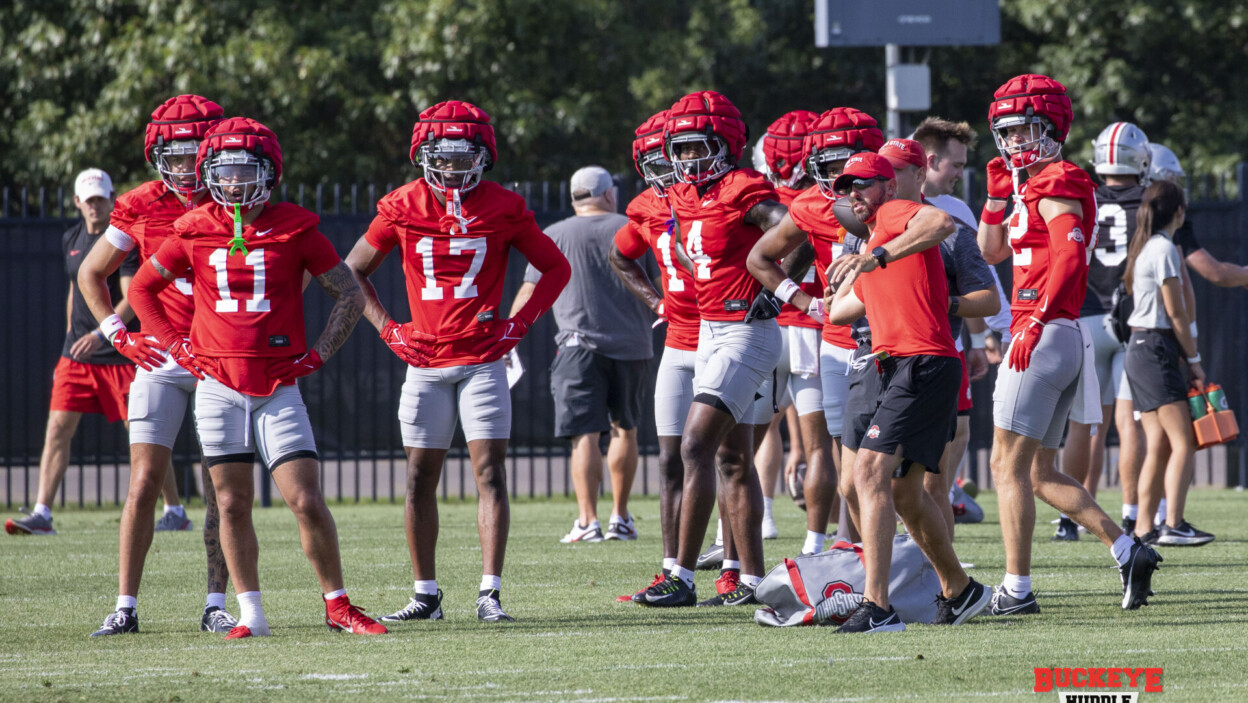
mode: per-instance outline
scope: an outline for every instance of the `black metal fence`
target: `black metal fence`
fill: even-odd
[[[0,189],[0,257],[7,318],[0,330],[0,460],[6,507],[33,502],[53,371],[63,338],[66,279],[59,245],[61,233],[74,222],[72,204],[64,191],[5,189]],[[403,496],[404,463],[396,416],[404,368],[374,337],[371,327],[364,321],[327,367],[300,382],[322,455],[326,494],[352,500],[394,500]],[[513,427],[508,466],[512,495],[547,496],[572,490],[566,472],[569,445],[552,437],[553,411],[548,369],[555,352],[553,319],[544,315],[518,348],[527,372],[513,391]],[[1210,378],[1224,385],[1239,417],[1248,420],[1242,371],[1248,342],[1248,291],[1216,288],[1197,277],[1196,283],[1202,351]],[[63,503],[119,503],[125,496],[123,472],[128,460],[128,445],[122,423],[108,425],[100,415],[85,416],[72,445],[72,463],[59,500]],[[1248,263],[1248,207],[1231,182],[1196,178],[1192,216],[1201,244],[1221,260]],[[340,252],[347,252],[368,226],[377,199],[393,186],[333,185],[283,187],[278,195],[321,213],[321,228]],[[566,183],[508,183],[510,189],[523,194],[543,227],[571,214]],[[443,498],[472,495],[472,472],[461,431],[457,433],[441,486]],[[397,257],[391,257],[373,277],[380,298],[397,318],[405,320],[406,300],[404,283]],[[974,385],[972,449],[986,449],[991,441],[991,388],[995,373]],[[189,411],[173,457],[181,489],[189,495],[196,491],[190,468],[200,460]],[[646,495],[654,491],[656,442],[651,403],[639,430],[643,464],[634,490]],[[329,298],[313,290],[307,294],[308,330],[320,330],[332,303]],[[524,261],[517,253],[509,263],[503,305],[509,306],[523,274]],[[1247,467],[1242,440],[1227,457],[1236,466]],[[639,192],[642,184],[630,178],[621,185],[625,194]],[[662,348],[662,329],[653,338],[656,351]],[[981,469],[971,451],[972,472]],[[1008,286],[1009,267],[999,269]]]

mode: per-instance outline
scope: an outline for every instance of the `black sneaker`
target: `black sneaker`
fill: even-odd
[[[646,589],[637,601],[640,605],[654,607],[682,607],[693,606],[697,603],[695,587],[686,585],[682,579],[668,574],[662,581]]]
[[[1034,593],[1029,591],[1023,598],[1016,598],[1010,595],[1001,585],[994,589],[991,600],[990,614],[996,616],[1038,614],[1040,609],[1036,600]]]
[[[1158,545],[1159,531],[1157,528],[1150,530],[1144,535],[1137,538],[1145,545],[1153,546]],[[1134,533],[1128,533],[1130,536],[1137,537]]]
[[[1157,536],[1155,544],[1163,546],[1202,546],[1215,540],[1215,536],[1210,533],[1198,530],[1184,519],[1178,527],[1172,528],[1164,523],[1156,532]]]
[[[710,598],[696,603],[696,607],[712,607],[725,605],[725,599],[728,595],[737,591],[741,586],[739,575],[739,570],[728,570],[721,573],[721,575],[715,582],[716,590],[716,594]]]
[[[485,622],[515,622],[515,619],[502,609],[498,590],[491,590],[487,592],[481,592],[476,602],[478,620]]]
[[[724,559],[724,549],[722,544],[714,543],[697,558],[695,566],[695,570],[716,570],[722,567]]]
[[[1059,519],[1057,530],[1051,539],[1053,541],[1078,541],[1078,527],[1076,523],[1069,518],[1063,517]]]
[[[941,596],[937,596],[938,614],[932,624],[959,625],[977,614],[990,604],[993,595],[987,588],[973,579],[969,583],[959,595],[951,599],[946,599]]]
[[[94,633],[89,637],[107,636],[133,633],[139,633],[137,614],[133,608],[121,608],[107,616],[99,630]]]
[[[222,634],[227,634],[238,625],[238,621],[232,615],[222,608],[213,606],[213,607],[206,608],[201,618],[201,631]]]
[[[755,589],[742,583],[733,591],[722,595],[724,606],[731,606],[758,604],[755,594]]]
[[[414,594],[406,607],[390,615],[382,616],[379,620],[385,622],[405,622],[415,620],[438,620],[444,618],[440,605],[444,596],[439,588],[437,594]]]
[[[1136,520],[1135,518],[1123,517],[1121,523],[1121,528],[1123,532],[1129,535],[1133,535],[1135,531]]]
[[[1122,605],[1123,610],[1133,610],[1147,604],[1147,599],[1152,593],[1150,586],[1153,573],[1159,568],[1158,564],[1164,560],[1152,547],[1144,544],[1137,538],[1135,543],[1131,548],[1127,562],[1119,568],[1124,591]]]
[[[891,606],[887,611],[863,597],[860,605],[850,616],[847,621],[835,631],[839,633],[869,633],[905,631],[905,625]]]

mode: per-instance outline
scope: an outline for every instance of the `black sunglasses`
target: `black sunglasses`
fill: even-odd
[[[889,180],[883,177],[878,176],[870,178],[857,178],[851,181],[848,187],[843,187],[836,190],[837,195],[847,195],[852,190],[860,191],[868,189],[878,182],[884,182]]]

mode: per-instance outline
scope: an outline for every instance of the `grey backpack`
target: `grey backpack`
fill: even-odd
[[[755,597],[764,607],[755,610],[755,621],[761,625],[780,627],[803,625],[839,625],[844,623],[861,602],[865,585],[865,572],[861,559],[862,547],[841,541],[822,553],[789,559],[772,569],[755,590]],[[897,535],[894,541],[890,573],[889,600],[904,623],[930,623],[937,615],[936,597],[940,594],[940,582],[932,565],[908,535]]]

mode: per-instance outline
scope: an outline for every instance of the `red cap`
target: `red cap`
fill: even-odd
[[[860,152],[850,157],[847,161],[841,175],[836,179],[833,185],[835,190],[840,191],[848,188],[851,181],[857,179],[881,177],[890,180],[895,178],[895,171],[890,161],[877,153],[867,152]]]
[[[878,154],[887,159],[894,168],[904,168],[910,164],[924,169],[928,164],[927,156],[924,148],[919,142],[909,139],[889,139],[879,151]]]

